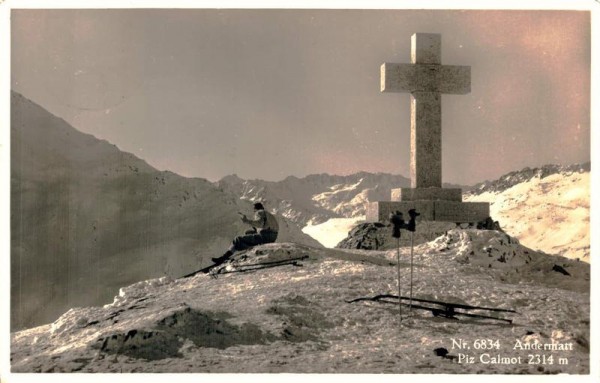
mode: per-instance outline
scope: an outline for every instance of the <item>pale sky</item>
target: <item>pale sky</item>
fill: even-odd
[[[414,32],[442,33],[442,64],[472,66],[471,94],[442,96],[443,182],[470,184],[496,178],[507,172],[549,163],[568,164],[590,160],[590,12],[576,11],[310,10],[12,10],[12,88],[80,130],[109,141],[160,169],[213,181],[234,172],[241,177],[274,180],[317,173],[348,174],[359,171],[386,172],[409,176],[410,124],[409,94],[379,93],[379,67],[384,62],[410,63],[410,37]]]

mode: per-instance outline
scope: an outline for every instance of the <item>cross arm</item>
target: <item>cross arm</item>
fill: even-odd
[[[449,94],[466,94],[471,92],[471,66],[461,66],[430,64],[407,64],[385,63],[381,67],[381,92],[398,92],[402,93],[423,92],[437,92]]]

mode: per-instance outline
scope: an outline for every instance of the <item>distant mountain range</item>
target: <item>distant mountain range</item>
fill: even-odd
[[[178,277],[211,263],[210,258],[223,253],[233,238],[249,228],[240,222],[237,211],[252,214],[251,204],[203,179],[182,177],[167,171],[158,171],[134,155],[120,151],[115,145],[80,132],[14,91],[11,95],[11,328],[17,329],[51,321],[71,307],[103,304],[111,301],[120,287],[142,280],[164,276]],[[295,224],[281,218],[279,240],[297,242],[319,247],[318,242],[303,233]]]
[[[464,201],[484,201],[491,203],[491,216],[509,233],[520,239],[525,245],[549,253],[589,261],[590,251],[589,229],[590,171],[590,162],[568,166],[550,165],[510,172],[492,181],[486,181],[473,186],[465,186],[445,184],[444,187],[462,187]],[[391,188],[410,186],[410,180],[404,176],[379,173],[375,174],[362,172],[347,176],[311,175],[303,178],[289,177],[277,183],[259,180],[244,180],[236,176],[227,176],[217,183],[221,188],[250,201],[265,201],[269,207],[302,226],[306,225],[304,230],[325,244],[336,243],[346,235],[349,225],[360,220],[365,215],[365,204],[370,201],[389,200]]]
[[[392,188],[410,187],[410,179],[403,176],[384,173],[374,173],[360,172],[351,175],[343,176],[324,174],[315,174],[300,178],[291,176],[277,182],[258,180],[244,180],[235,175],[227,176],[217,182],[218,186],[249,201],[263,201],[273,210],[302,226],[309,224],[315,225],[333,218],[347,218],[365,215],[365,203],[370,201],[389,200]],[[454,184],[444,184],[444,187],[462,187]]]

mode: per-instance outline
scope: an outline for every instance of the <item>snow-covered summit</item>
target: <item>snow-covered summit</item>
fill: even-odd
[[[122,289],[112,303],[103,307],[72,308],[54,323],[11,334],[12,372],[305,372],[482,373],[589,373],[589,264],[538,253],[519,244],[517,240],[500,232],[471,230],[453,230],[433,241],[414,248],[414,297],[517,310],[515,314],[501,314],[514,321],[514,325],[474,318],[457,320],[435,317],[428,311],[415,310],[399,324],[397,305],[362,302],[349,303],[352,299],[396,292],[396,251],[376,251],[325,249],[287,243],[263,245],[241,253],[214,278],[204,274],[177,280],[162,278],[138,283]],[[482,335],[501,340],[505,352],[517,340],[524,343],[570,343],[574,351],[554,353],[569,360],[569,365],[507,365],[457,364],[453,350],[448,358],[436,356],[434,350],[442,347],[451,350],[451,337],[471,342]],[[401,286],[408,295],[410,247],[400,249]],[[509,351],[510,355],[526,357],[527,351]]]

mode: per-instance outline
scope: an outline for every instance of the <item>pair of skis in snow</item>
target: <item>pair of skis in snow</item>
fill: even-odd
[[[380,295],[370,298],[358,298],[346,302],[351,303],[361,301],[372,301],[395,304],[396,303],[385,299],[387,298],[398,299],[398,314],[401,323],[403,317],[402,306],[408,306],[410,312],[413,308],[417,309],[430,311],[435,316],[456,319],[456,316],[462,316],[481,319],[488,319],[501,321],[512,323],[512,319],[506,319],[483,314],[473,314],[464,311],[476,310],[488,312],[497,312],[518,313],[513,310],[451,303],[447,302],[413,298],[413,291],[414,249],[414,233],[416,230],[416,217],[421,215],[412,208],[409,213],[411,219],[408,224],[404,222],[402,215],[399,211],[390,214],[390,222],[393,226],[393,231],[392,236],[397,239],[397,280],[398,296],[387,294]],[[401,233],[400,229],[406,229],[411,233],[410,268],[410,278],[409,297],[401,296],[400,259],[400,241]],[[401,300],[408,300],[408,305]],[[413,301],[420,303],[413,306]]]
[[[201,273],[208,274],[215,278],[219,275],[233,273],[240,273],[263,269],[286,265],[301,266],[303,265],[298,262],[310,258],[307,254],[305,256],[280,260],[276,261],[264,262],[254,264],[238,265],[237,269],[228,270],[224,267],[218,267],[229,262],[227,261],[219,262],[181,277],[182,279],[191,277]]]
[[[372,301],[381,303],[396,304],[407,306],[402,300],[410,300],[410,307],[416,309],[430,311],[434,316],[452,319],[459,319],[455,316],[461,316],[480,319],[486,319],[502,321],[512,325],[512,320],[490,315],[471,313],[466,311],[479,311],[494,312],[517,313],[517,311],[510,309],[495,308],[454,303],[401,296],[397,304],[395,301],[399,297],[395,295],[384,294],[371,297],[356,298],[345,302],[350,303],[365,301]],[[413,301],[420,304],[412,304]]]
[[[223,262],[215,263],[211,265],[193,272],[183,276],[178,279],[180,279],[189,278],[201,273],[207,274],[211,273],[211,271],[216,269],[219,266],[224,263],[226,262],[224,260]]]

